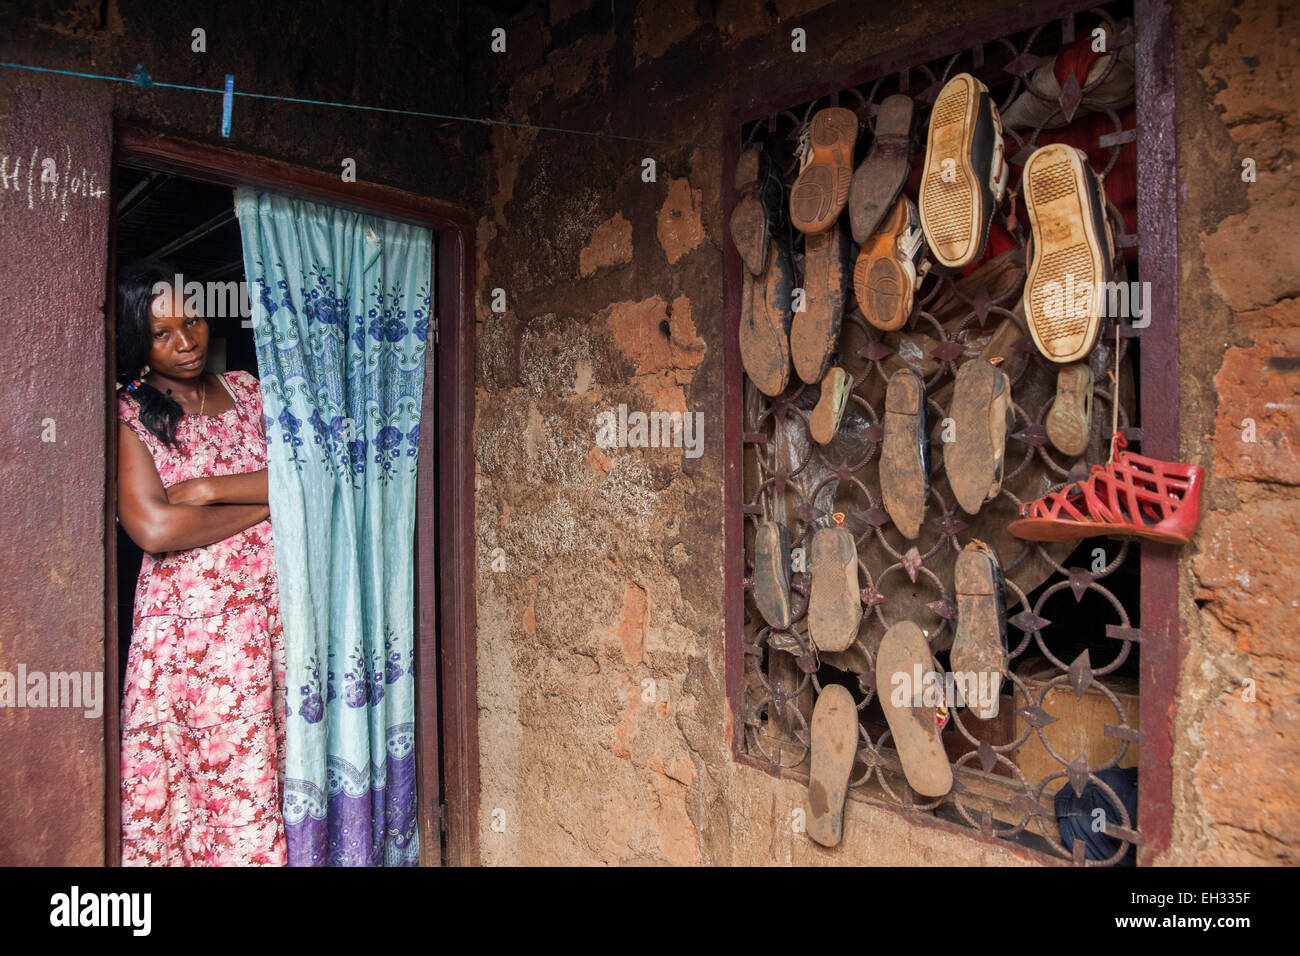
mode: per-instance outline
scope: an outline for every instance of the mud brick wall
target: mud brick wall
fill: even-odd
[[[1191,647],[1181,672],[1176,719],[1174,840],[1169,862],[1205,864],[1300,863],[1300,791],[1293,771],[1300,757],[1300,499],[1300,220],[1300,113],[1300,6],[1252,0],[1237,4],[1185,5],[1179,37],[1184,96],[1179,105],[1181,302],[1184,454],[1206,466],[1209,479],[1196,548],[1187,555],[1183,608]],[[1243,160],[1254,160],[1255,182],[1243,182]]]
[[[478,232],[480,296],[476,425],[482,854],[486,863],[1015,863],[1013,853],[905,822],[901,815],[850,801],[842,846],[826,851],[790,829],[791,810],[806,804],[802,787],[732,763],[725,744],[722,542],[722,159],[719,147],[731,108],[826,77],[998,9],[998,3],[875,5],[792,0],[605,4],[568,0],[501,18],[510,51],[499,59],[493,107],[496,116],[672,141],[671,148],[500,128],[493,133],[488,202]],[[1297,757],[1296,494],[1297,292],[1300,282],[1295,200],[1297,21],[1293,4],[1253,0],[1175,5],[1178,153],[1183,457],[1208,467],[1204,530],[1182,560],[1180,605],[1188,650],[1176,680],[1173,844],[1158,863],[1294,861],[1300,852],[1296,788],[1289,775]],[[623,404],[634,410],[700,411],[705,421],[703,456],[690,460],[677,449],[597,448],[595,416]],[[807,54],[790,53],[790,30],[807,30]],[[1241,182],[1241,158],[1256,159],[1256,182]],[[1246,416],[1258,423],[1255,444],[1239,441]],[[644,157],[656,159],[657,182],[641,180]],[[504,314],[490,308],[495,289],[506,293]],[[1247,677],[1254,679],[1255,701],[1241,699]]]

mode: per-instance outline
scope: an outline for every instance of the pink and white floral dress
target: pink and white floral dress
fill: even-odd
[[[281,810],[284,758],[284,647],[269,519],[221,541],[201,548],[144,556],[135,594],[133,624],[122,707],[122,861],[124,865],[285,865],[286,847]],[[191,478],[241,474],[266,468],[259,380],[248,372],[232,371],[218,377],[236,401],[232,410],[216,415],[184,415],[176,431],[181,448],[168,448],[142,425],[136,400],[123,391],[118,398],[118,416],[149,448],[164,488]]]

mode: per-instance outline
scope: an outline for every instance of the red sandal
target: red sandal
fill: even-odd
[[[1093,465],[1089,479],[1072,483],[1020,507],[1020,518],[1010,523],[1008,530],[1018,538],[1039,541],[1067,541],[1102,535],[1131,536],[1155,542],[1185,545],[1195,532],[1199,521],[1200,493],[1203,471],[1199,466],[1169,463],[1121,450],[1128,445],[1122,433],[1115,432],[1112,441],[1112,460],[1105,465]]]

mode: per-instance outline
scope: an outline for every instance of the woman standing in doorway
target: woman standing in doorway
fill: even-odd
[[[118,401],[118,514],[121,525],[145,553],[136,589],[122,710],[122,861],[124,865],[285,865],[286,845],[281,810],[284,745],[284,653],[268,503],[265,437],[258,379],[247,372],[209,373],[205,370],[209,336],[206,318],[186,314],[181,289],[173,286],[173,271],[161,262],[147,261],[129,267],[119,276],[116,351],[122,389]]]

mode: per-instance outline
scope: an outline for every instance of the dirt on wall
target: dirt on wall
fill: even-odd
[[[998,4],[875,6],[867,15],[858,4],[743,0],[638,4],[635,15],[573,0],[521,11],[508,25],[514,52],[500,64],[492,108],[502,117],[672,142],[658,146],[527,131],[494,131],[487,211],[480,223],[477,470],[482,853],[486,863],[1015,863],[1013,853],[909,823],[900,815],[850,800],[843,845],[829,852],[791,831],[791,812],[805,803],[802,787],[732,763],[727,747],[723,649],[721,140],[731,110],[957,26]],[[1295,213],[1295,13],[1283,2],[1177,4],[1181,366],[1183,456],[1210,470],[1202,533],[1182,560],[1182,609],[1188,648],[1176,698],[1173,844],[1157,863],[1294,861],[1300,847],[1295,789],[1286,782],[1298,746],[1293,631],[1296,494],[1297,291]],[[703,455],[692,460],[677,449],[600,448],[596,416],[621,405],[633,410],[673,409],[703,413]],[[789,37],[795,25],[807,30],[808,54],[791,55]],[[1238,425],[1248,415],[1257,423],[1258,441],[1243,448]],[[1241,183],[1241,158],[1256,159],[1256,182]],[[1248,676],[1258,692],[1250,703],[1240,696]],[[642,177],[646,157],[655,159],[655,181]],[[492,311],[493,291],[504,294],[504,311]]]
[[[488,207],[479,229],[479,310],[476,420],[482,856],[486,863],[760,864],[778,862],[1020,862],[1012,853],[906,824],[899,815],[854,802],[849,809],[845,845],[827,852],[791,828],[792,812],[806,804],[803,787],[732,763],[727,742],[723,632],[722,136],[732,111],[742,102],[800,85],[957,25],[954,12],[920,7],[874,12],[870,30],[853,4],[719,2],[713,9],[688,1],[637,5],[635,15],[603,4],[559,4],[522,11],[508,26],[512,54],[500,66],[493,108],[500,116],[667,142],[671,145],[510,130],[494,131]],[[696,413],[704,423],[699,457],[682,448],[605,448],[597,441],[598,415],[620,409]],[[805,28],[809,53],[792,53],[790,30]],[[998,5],[982,2],[964,11],[982,15]]]
[[[1300,9],[1292,3],[1253,1],[1183,8],[1178,38],[1185,93],[1179,106],[1181,322],[1197,334],[1181,336],[1184,454],[1206,466],[1209,478],[1197,546],[1187,555],[1183,618],[1188,623],[1189,651],[1180,679],[1176,720],[1174,844],[1165,858],[1172,863],[1219,864],[1295,863],[1300,860],[1300,798],[1292,771],[1300,756],[1300,651],[1295,629],[1300,600],[1295,543],[1300,536],[1300,248],[1300,184],[1295,167],[1300,145],[1296,90],[1300,88]]]

